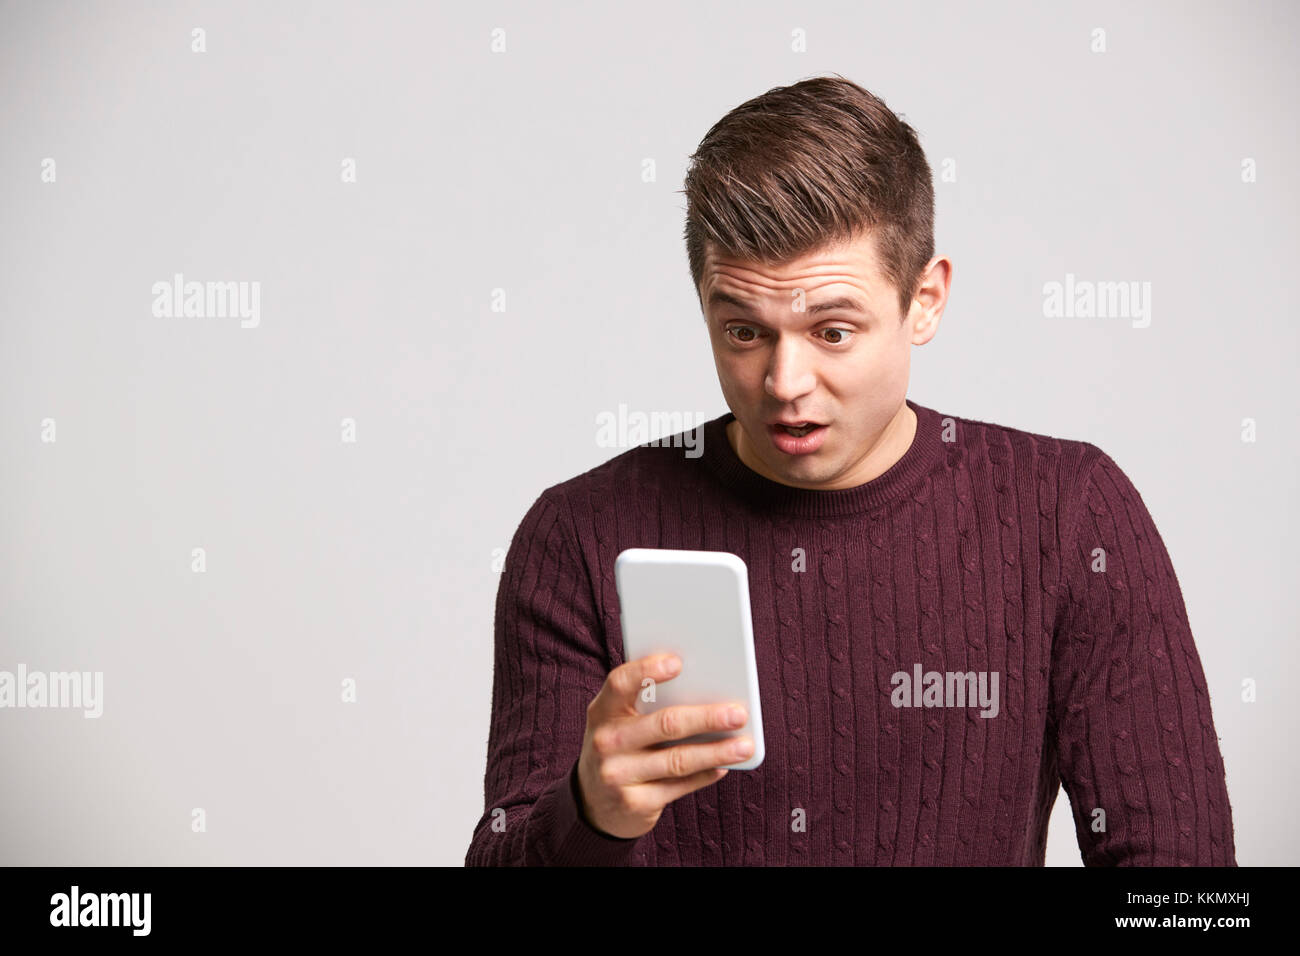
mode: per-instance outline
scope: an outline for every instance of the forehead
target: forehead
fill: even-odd
[[[701,289],[707,306],[711,293],[717,301],[725,302],[734,297],[749,299],[768,297],[788,298],[791,290],[800,288],[809,294],[822,287],[840,284],[852,286],[869,299],[884,291],[884,280],[879,271],[873,236],[865,234],[848,241],[823,247],[811,253],[783,262],[769,262],[741,259],[720,255],[711,242],[707,244],[701,280]]]

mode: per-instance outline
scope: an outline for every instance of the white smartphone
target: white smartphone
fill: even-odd
[[[631,661],[652,654],[675,653],[683,662],[676,678],[654,685],[654,701],[646,701],[644,692],[637,693],[637,712],[650,713],[667,706],[707,704],[739,699],[747,708],[748,722],[740,728],[698,734],[662,746],[714,741],[735,736],[749,736],[754,742],[754,753],[742,762],[720,765],[730,769],[745,770],[757,768],[765,757],[758,678],[754,648],[747,568],[740,556],[727,552],[634,548],[622,551],[615,560],[615,579],[619,599],[625,661]]]

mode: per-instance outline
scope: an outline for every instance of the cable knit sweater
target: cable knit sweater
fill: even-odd
[[[1061,783],[1069,798],[1083,861],[1089,865],[1236,865],[1231,812],[1206,683],[1170,558],[1140,495],[1114,461],[1097,447],[936,412],[908,400],[918,417],[916,436],[906,454],[880,477],[852,489],[802,490],[766,479],[739,460],[726,437],[729,412],[703,426],[703,456],[688,457],[681,441],[636,447],[587,472],[543,491],[519,524],[506,558],[496,601],[494,679],[483,810],[465,859],[466,865],[1043,865],[1049,816]],[[627,547],[729,551],[743,558],[748,568],[766,750],[765,761],[668,804],[655,828],[638,839],[612,838],[585,822],[574,788],[588,705],[623,655],[613,561]],[[944,694],[900,689],[898,676],[932,672],[997,675],[997,707],[940,706]]]

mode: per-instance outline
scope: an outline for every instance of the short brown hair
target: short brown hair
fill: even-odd
[[[686,212],[685,237],[693,283],[699,298],[707,243],[727,257],[782,263],[871,230],[884,274],[896,290],[904,319],[934,250],[932,173],[914,129],[891,111],[881,99],[838,74],[807,79],[788,87],[777,87],[732,109],[708,131],[693,155],[685,178]]]

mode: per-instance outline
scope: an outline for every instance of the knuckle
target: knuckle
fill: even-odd
[[[619,789],[619,776],[616,768],[607,762],[602,762],[597,770],[596,775],[601,784],[605,788],[615,790]]]
[[[630,793],[624,793],[621,802],[623,810],[628,813],[640,815],[652,812],[657,808],[652,805],[652,801],[634,795]]]
[[[681,735],[682,729],[681,712],[675,707],[669,707],[659,711],[658,730],[668,739],[676,739]]]
[[[634,798],[630,788],[620,787],[614,790],[614,806],[617,811],[625,814],[630,812]]]
[[[617,667],[612,673],[617,675],[617,688],[620,693],[626,695],[638,686],[640,668],[637,662],[625,662]]]
[[[606,724],[598,727],[592,735],[592,748],[599,756],[607,756],[616,752],[618,747],[619,734],[618,729]]]
[[[684,776],[688,770],[687,763],[687,756],[684,748],[680,747],[670,749],[667,761],[670,775],[678,777]]]

